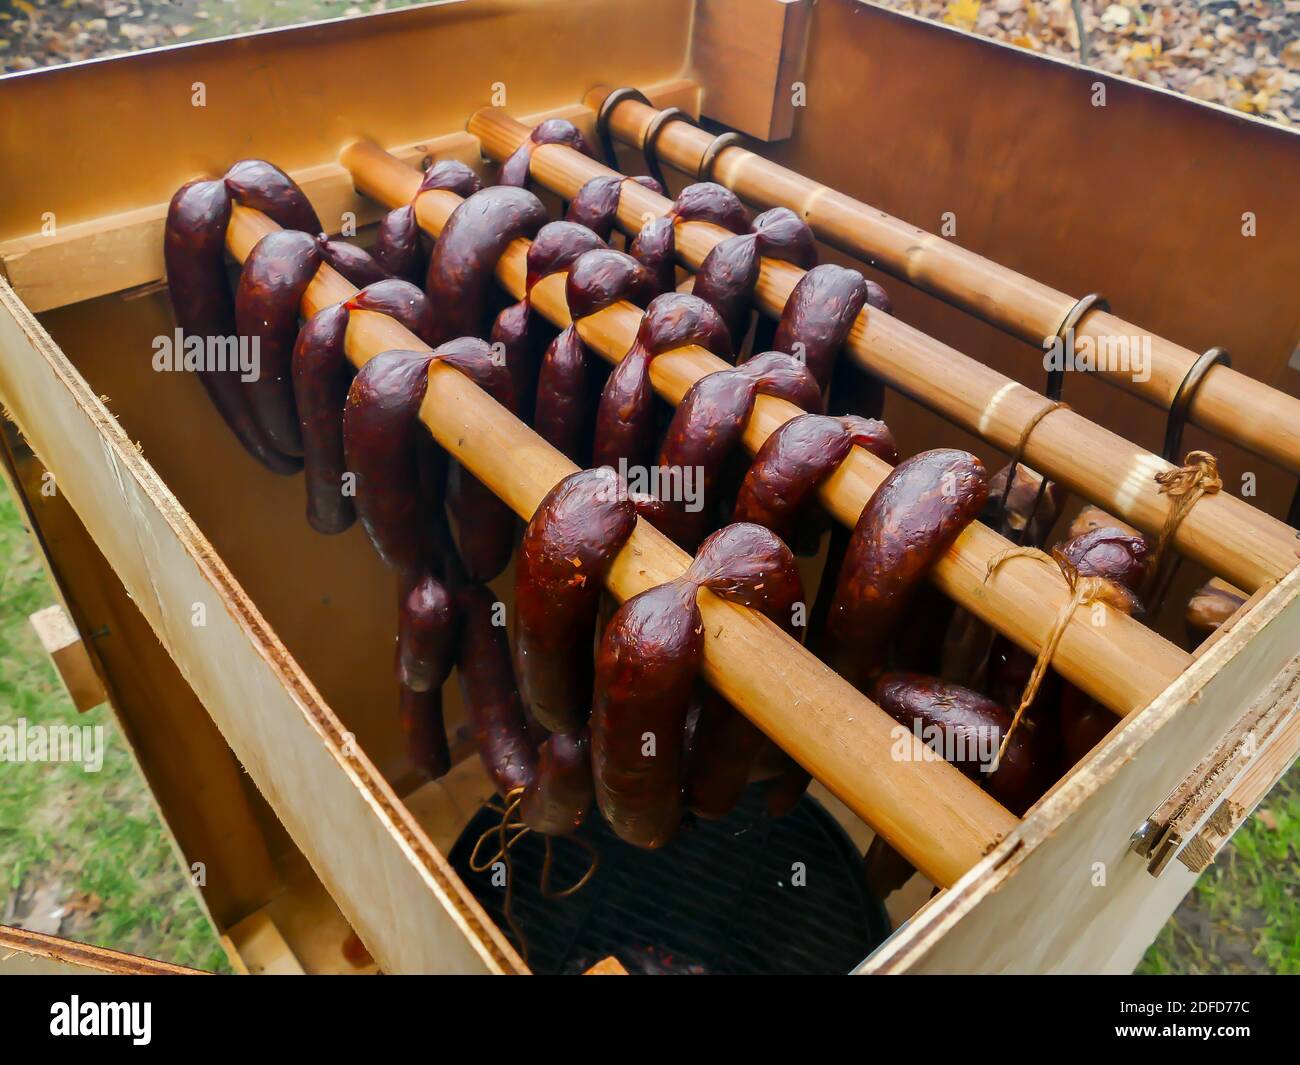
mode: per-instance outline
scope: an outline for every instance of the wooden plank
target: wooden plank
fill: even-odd
[[[1133,715],[1028,814],[1019,827],[964,878],[928,906],[858,969],[870,973],[1130,972],[1196,876],[1180,863],[1172,863],[1153,881],[1143,858],[1129,849],[1132,833],[1293,657],[1300,638],[1300,570],[1281,581],[1238,626],[1146,709]]]
[[[68,939],[0,924],[0,972],[10,975],[21,974],[96,975],[100,974],[131,975],[210,975],[204,971],[82,943]]]
[[[794,104],[795,83],[801,75],[813,9],[812,0],[697,0],[692,41],[692,69],[704,92],[702,106],[707,117],[764,141],[783,140],[792,135],[796,108]]]
[[[356,750],[345,730],[169,491],[7,284],[0,285],[0,395],[33,449],[58,476],[61,489],[253,779],[348,918],[387,972],[524,972],[525,966],[423,834],[362,751]],[[206,625],[193,625],[194,605],[206,604]]]
[[[273,920],[263,910],[250,915],[229,930],[228,937],[244,968],[248,975],[304,975],[305,971]]]
[[[1223,847],[1300,755],[1300,715],[1293,712],[1285,725],[1276,732],[1270,742],[1250,764],[1237,780],[1222,802],[1177,857],[1192,872],[1199,873],[1211,863]],[[1297,693],[1294,688],[1289,693],[1294,712]]]
[[[76,709],[83,713],[103,703],[108,698],[103,681],[96,670],[85,644],[67,612],[59,603],[30,615],[29,619]]]

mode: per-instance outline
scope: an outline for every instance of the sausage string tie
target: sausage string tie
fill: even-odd
[[[1004,532],[1009,531],[1007,512],[1008,501],[1015,478],[1017,467],[1022,464],[1024,452],[1030,437],[1041,421],[1053,412],[1063,409],[1070,409],[1069,404],[1059,401],[1048,401],[1026,423],[1012,452],[1006,482],[1000,502],[1000,509],[1003,516]],[[1023,538],[1030,526],[1050,482],[1042,475],[1038,491],[1018,536],[1017,543]]]
[[[1081,577],[1072,563],[1059,553],[1050,555],[1034,547],[1015,547],[1000,552],[988,561],[985,582],[1003,562],[1016,557],[1030,558],[1056,568],[1063,576],[1071,593],[1046,636],[1011,722],[1003,738],[997,754],[998,762],[1003,757],[1012,735],[1027,708],[1033,703],[1057,648],[1076,609],[1082,605],[1107,597],[1109,581],[1099,577]]]
[[[1215,456],[1203,450],[1192,450],[1185,455],[1184,465],[1155,474],[1159,494],[1170,496],[1170,506],[1155,545],[1149,571],[1149,612],[1155,614],[1176,572],[1176,566],[1162,579],[1162,571],[1167,549],[1173,543],[1178,527],[1201,496],[1216,494],[1222,489],[1222,483]]]
[[[506,873],[506,892],[503,907],[503,914],[519,945],[525,962],[528,954],[527,941],[514,919],[512,911],[513,893],[513,871],[509,850],[532,830],[515,816],[526,792],[520,786],[507,794],[503,808],[488,802],[488,808],[501,814],[501,820],[484,831],[477,840],[469,858],[469,868],[476,873],[487,873],[499,860],[504,864]],[[551,836],[546,835],[544,860],[540,878],[540,890],[543,897],[551,901],[559,901],[580,892],[591,880],[599,867],[599,854],[590,844],[576,838],[572,841],[586,851],[590,859],[586,872],[573,884],[559,891],[552,891],[550,882],[553,859],[553,842]],[[497,843],[497,850],[484,859],[479,857],[482,848],[494,837]]]

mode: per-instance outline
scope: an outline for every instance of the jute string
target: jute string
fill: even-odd
[[[1011,722],[1003,738],[996,757],[1000,763],[1012,736],[1026,710],[1033,702],[1046,675],[1048,668],[1075,611],[1081,605],[1106,597],[1109,582],[1099,577],[1081,577],[1073,565],[1061,555],[1052,556],[1034,547],[1017,547],[1002,551],[989,560],[985,576],[986,582],[999,566],[1011,558],[1021,557],[1030,558],[1049,565],[1061,573],[1070,590],[1070,598],[1064,603],[1044,641]]]

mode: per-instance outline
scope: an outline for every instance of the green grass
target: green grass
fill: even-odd
[[[1149,950],[1138,971],[1146,974],[1261,973],[1300,975],[1300,768],[1298,764],[1282,779],[1198,883]]]
[[[6,488],[0,483],[0,724],[84,724],[104,726],[105,764],[97,774],[68,763],[0,763],[0,919],[17,903],[16,923],[22,923],[33,891],[38,892],[44,912],[60,905],[73,907],[58,934],[83,941],[200,968],[228,969],[214,931],[185,878],[123,736],[106,706],[78,716],[27,620],[30,614],[54,602],[40,559]]]

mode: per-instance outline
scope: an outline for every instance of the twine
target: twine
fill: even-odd
[[[1063,575],[1070,590],[1070,598],[1063,606],[1043,643],[1010,725],[1003,738],[997,754],[999,764],[1024,713],[1036,696],[1057,648],[1075,611],[1079,606],[1105,597],[1110,582],[1100,577],[1081,577],[1075,567],[1061,555],[1050,555],[1034,547],[1015,547],[1000,552],[988,561],[985,582],[1003,562],[1015,557],[1030,558],[1050,565]]]
[[[1197,501],[1203,496],[1217,493],[1223,488],[1215,456],[1203,450],[1192,450],[1185,455],[1184,465],[1155,474],[1159,494],[1170,496],[1170,505],[1156,542],[1151,563],[1148,590],[1153,593],[1147,607],[1152,615],[1158,610],[1163,593],[1157,597],[1154,593],[1163,584],[1166,588],[1170,581],[1161,582],[1160,575],[1167,550],[1174,541],[1178,528]]]
[[[509,850],[532,830],[520,820],[513,819],[522,801],[525,788],[518,787],[505,796],[505,804],[503,808],[489,803],[488,808],[502,814],[500,822],[489,827],[480,836],[471,852],[468,863],[471,870],[477,873],[487,873],[498,860],[505,864],[506,880],[503,914],[520,947],[523,960],[528,961],[528,944],[512,913],[513,891],[513,872]],[[589,883],[599,867],[599,854],[591,845],[575,837],[572,841],[581,847],[590,856],[590,863],[585,873],[572,885],[558,892],[551,889],[550,880],[553,857],[552,837],[546,834],[544,860],[540,878],[540,892],[547,900],[558,901],[574,895]],[[478,857],[483,846],[494,837],[498,840],[497,850],[484,860]]]
[[[1012,452],[1000,505],[1002,516],[1001,522],[1004,532],[1010,533],[1010,521],[1007,508],[1017,469],[1023,462],[1023,454],[1032,433],[1046,416],[1060,409],[1070,409],[1069,404],[1059,401],[1049,401],[1034,414],[1026,423]],[[1024,538],[1049,484],[1048,477],[1041,475],[1040,485],[1032,506],[1018,535],[1017,541]]]

